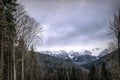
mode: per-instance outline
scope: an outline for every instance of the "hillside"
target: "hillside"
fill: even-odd
[[[73,58],[73,63],[77,64],[78,65],[86,64],[96,60],[96,57],[95,56],[87,55],[83,55],[81,56],[80,56]]]
[[[102,67],[102,63],[105,62],[106,64],[107,69],[111,72],[112,76],[111,74],[113,80],[119,80],[120,78],[120,67],[118,65],[118,53],[117,52],[119,51],[116,50],[107,55],[102,57],[99,59],[90,63],[83,65],[82,66],[88,69],[90,69],[93,63],[94,64],[95,64],[97,69],[98,69],[99,72],[101,68]]]
[[[91,68],[92,64],[95,64],[98,71],[99,72],[100,72],[102,65],[103,62],[105,62],[108,70],[112,73],[112,76],[113,80],[117,80],[120,76],[119,74],[120,74],[118,70],[119,70],[118,63],[118,56],[117,51],[118,50],[114,51],[113,52],[102,57],[98,59],[93,61],[94,62],[87,63],[83,65],[78,65],[76,62],[75,65],[72,61],[63,59],[62,58],[58,58],[50,55],[38,53],[36,53],[38,67],[37,65],[37,74],[38,78],[44,79],[46,76],[46,72],[47,74],[50,73],[48,74],[53,75],[57,74],[56,70],[59,69],[64,69],[65,67],[65,70],[61,70],[64,71],[67,69],[68,70],[73,68],[71,67],[75,67],[77,71],[78,73],[79,71],[79,75],[81,75],[78,80],[83,80],[83,76],[86,76],[84,75],[88,76],[89,70]],[[83,55],[83,56],[82,56],[77,59],[81,61],[79,62],[84,62],[82,58],[85,58],[83,57],[85,56],[86,59],[86,55]],[[90,54],[87,59],[88,59],[89,62],[89,58]],[[95,59],[95,57],[92,58]]]
[[[56,71],[58,69],[59,69],[63,68],[64,70],[64,68],[68,70],[73,68],[74,67],[79,73],[80,74],[81,74],[80,80],[82,80],[84,77],[81,75],[87,75],[88,71],[88,70],[83,67],[81,67],[72,63],[71,61],[67,61],[63,59],[57,58],[49,55],[38,53],[36,53],[37,61],[37,74],[38,78],[41,78],[41,80],[45,78],[43,77],[46,77],[46,73],[47,75],[48,73],[53,75]]]
[[[102,57],[95,61],[82,65],[83,67],[84,65],[84,67],[89,69],[92,65],[93,64],[95,64],[97,66],[101,66],[103,62],[104,62],[109,65],[112,65],[114,64],[112,63],[117,64],[118,62],[118,56],[117,51],[118,50],[114,51],[113,52],[106,55]],[[112,66],[108,66],[110,67]]]

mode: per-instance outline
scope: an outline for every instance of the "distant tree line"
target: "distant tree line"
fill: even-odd
[[[70,68],[66,67],[58,66],[60,67],[55,68],[53,72],[47,72],[44,79],[42,80],[87,80],[87,77],[84,76],[87,76],[87,73],[82,73],[84,72],[80,70],[82,69],[79,69],[73,66],[74,67],[68,67]]]
[[[108,68],[107,67],[105,63],[103,63],[101,68],[98,68],[98,70],[94,64],[91,66],[91,68],[89,72],[85,71],[84,72],[80,69],[76,67],[72,66],[74,67],[70,67],[68,68],[69,67],[64,67],[60,66],[55,68],[54,69],[51,73],[50,71],[46,72],[46,73],[43,80],[113,80],[112,77],[111,70]]]

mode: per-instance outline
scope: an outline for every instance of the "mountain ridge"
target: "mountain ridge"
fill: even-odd
[[[73,62],[74,63],[80,65],[92,62],[93,61],[97,60],[97,59],[102,57],[108,54],[108,49],[100,50],[99,48],[95,48],[95,49],[90,50],[92,51],[88,50],[74,51],[73,50],[69,51],[62,50],[58,51],[41,51],[40,53],[52,56],[62,59]],[[99,54],[100,55],[96,56],[91,55],[97,53],[95,52],[99,52]]]

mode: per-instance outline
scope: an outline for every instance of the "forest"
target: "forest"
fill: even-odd
[[[38,53],[34,50],[34,42],[37,41],[42,41],[42,38],[38,36],[38,32],[40,36],[41,33],[42,35],[43,28],[41,24],[37,22],[34,18],[29,15],[28,14],[23,5],[17,3],[17,0],[0,0],[0,80],[120,80],[120,49],[119,51],[120,45],[120,9],[117,14],[114,15],[114,20],[109,24],[111,24],[110,31],[110,36],[115,36],[114,40],[115,39],[117,43],[117,49],[116,49],[109,54],[93,62],[86,65],[79,66],[65,60],[61,60],[57,58],[52,57]],[[43,59],[47,58],[46,59],[46,60]]]

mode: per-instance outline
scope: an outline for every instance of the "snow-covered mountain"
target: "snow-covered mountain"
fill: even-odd
[[[98,56],[98,58],[102,57],[108,54],[109,50],[108,52],[108,49],[106,49],[102,51]]]
[[[89,62],[91,62],[97,59],[106,55],[107,53],[108,55],[108,50],[107,49],[103,50],[99,49],[100,48],[96,48],[91,50],[87,50],[73,51],[74,50],[68,51],[63,50],[57,51],[41,51],[40,53],[46,54],[59,58],[71,61],[74,63],[81,65],[81,64],[85,64]],[[94,54],[100,54],[98,56],[94,56]]]
[[[40,53],[46,54],[56,57],[66,59],[68,58],[73,59],[74,57],[78,57],[82,55],[92,55],[92,52],[91,52],[87,50],[79,51],[80,52],[76,51],[69,51],[61,50],[59,51],[41,51]]]
[[[82,55],[82,56],[74,58],[73,61],[73,63],[80,65],[84,64],[89,63],[96,60],[97,58],[97,57],[89,55]]]

